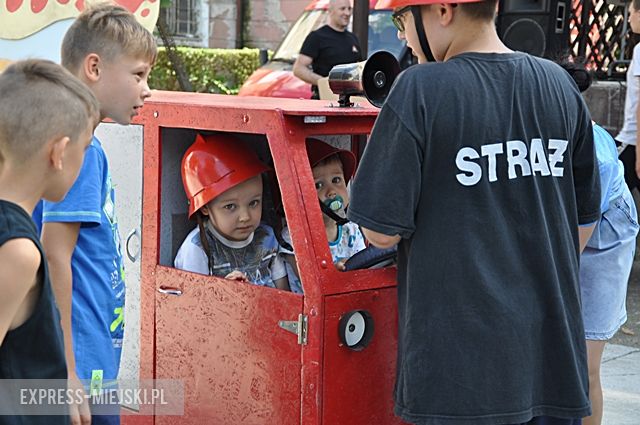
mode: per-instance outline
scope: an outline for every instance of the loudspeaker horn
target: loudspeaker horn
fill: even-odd
[[[374,106],[381,107],[385,100],[397,76],[401,70],[398,62],[394,55],[386,51],[378,51],[370,56],[366,61],[354,63],[337,65],[332,68],[328,77],[330,89],[340,97],[338,102],[341,107],[353,106],[349,96],[363,94]]]

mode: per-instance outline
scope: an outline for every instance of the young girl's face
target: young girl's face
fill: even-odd
[[[201,210],[204,215],[208,217],[215,229],[223,236],[228,239],[235,241],[242,241],[247,239],[255,230],[260,224],[262,208],[262,198],[263,188],[261,176],[258,175],[224,192],[206,205]]]
[[[338,157],[335,157],[326,163],[313,167],[312,172],[318,197],[323,202],[328,199],[335,198],[338,194],[343,200],[344,207],[348,206],[349,201],[342,163]]]

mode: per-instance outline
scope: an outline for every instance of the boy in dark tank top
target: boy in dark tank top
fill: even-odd
[[[99,120],[99,108],[96,98],[85,85],[58,64],[44,60],[24,60],[9,66],[0,77],[0,189],[0,336],[0,399],[0,424],[68,424],[65,405],[52,406],[48,413],[55,411],[63,414],[55,416],[19,416],[30,412],[21,401],[21,393],[10,392],[7,380],[47,379],[67,380],[67,372],[60,318],[50,283],[46,260],[31,214],[37,202],[42,198],[57,201],[63,199],[78,174],[93,131]],[[39,400],[44,405],[48,400]]]

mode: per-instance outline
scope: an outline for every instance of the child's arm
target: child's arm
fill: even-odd
[[[71,322],[72,300],[72,274],[71,261],[73,252],[75,248],[80,228],[80,223],[50,222],[52,223],[43,223],[41,239],[48,261],[51,282],[61,317],[61,323],[64,335],[65,354],[69,375],[75,376],[75,358],[73,348]]]
[[[69,382],[69,388],[77,391],[83,388],[77,376],[73,343],[71,319],[72,313],[72,272],[71,263],[80,229],[80,223],[74,222],[44,222],[42,228],[41,238],[49,266],[50,279],[60,313],[64,339],[65,355],[67,366]],[[69,415],[73,425],[89,425],[91,420],[91,414],[86,401],[79,405],[70,405]]]
[[[287,276],[287,273],[284,261],[280,254],[276,254],[270,266],[271,274],[276,288],[283,290],[289,291],[291,290]]]
[[[34,287],[41,259],[40,253],[32,241],[22,238],[7,241],[0,248],[0,287],[2,294],[0,298],[0,347],[8,331],[25,322],[30,316],[37,297],[33,297],[29,300],[27,298],[28,293]],[[28,307],[24,300],[31,301]]]
[[[297,266],[297,262],[296,258],[294,254],[281,254],[283,257],[284,261],[290,265],[295,275],[295,277],[299,279],[299,271]]]
[[[379,248],[389,248],[399,243],[401,239],[400,235],[394,235],[392,236],[381,233],[362,227],[362,231],[366,239],[373,245]]]

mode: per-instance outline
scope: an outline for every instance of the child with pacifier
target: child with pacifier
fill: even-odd
[[[175,267],[184,270],[281,289],[289,290],[285,265],[278,253],[279,244],[271,227],[261,222],[263,190],[262,173],[269,170],[257,157],[254,151],[232,136],[219,134],[206,136],[198,135],[195,142],[186,152],[182,161],[182,180],[189,203],[189,218],[195,218],[198,225],[186,238],[179,249],[174,262]]]
[[[347,185],[355,170],[356,159],[352,152],[336,148],[318,139],[306,139],[306,145],[307,153],[315,183],[317,194],[320,202],[326,234],[333,261],[337,269],[342,271],[346,260],[366,247],[364,238],[358,226],[346,219],[346,212],[349,202]],[[285,259],[291,291],[299,294],[303,291],[291,245],[291,240],[288,228],[282,230],[282,238],[287,246],[281,247],[280,252]]]

